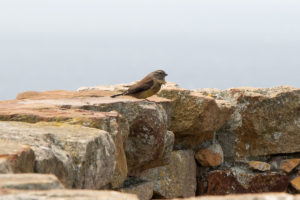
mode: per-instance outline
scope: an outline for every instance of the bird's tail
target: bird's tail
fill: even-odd
[[[111,98],[115,98],[115,97],[124,95],[126,93],[119,93],[121,94],[112,95]]]

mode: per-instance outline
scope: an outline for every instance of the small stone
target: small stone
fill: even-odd
[[[213,167],[221,165],[223,162],[223,152],[221,146],[218,144],[214,144],[209,147],[204,149],[202,149],[197,152],[196,151],[195,157],[199,164],[200,164],[205,167]]]
[[[280,168],[282,170],[286,172],[287,173],[289,173],[294,169],[300,164],[300,159],[289,159],[282,161]]]
[[[256,170],[263,171],[269,171],[270,169],[270,164],[266,163],[267,162],[255,161],[249,161],[248,164],[251,168]]]
[[[291,181],[291,185],[298,191],[300,192],[300,176],[298,176]]]

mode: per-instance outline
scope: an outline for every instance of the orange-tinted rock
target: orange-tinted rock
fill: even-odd
[[[300,192],[300,176],[299,176],[295,178],[291,181],[291,185],[299,192]]]
[[[294,169],[300,164],[300,159],[288,159],[283,161],[282,160],[280,168],[287,173],[289,173]]]
[[[209,173],[206,179],[199,180],[204,183],[202,184],[207,186],[207,188],[201,190],[205,192],[204,194],[211,195],[219,195],[243,193],[250,193],[273,192],[282,192],[286,191],[287,187],[288,187],[289,181],[288,177],[284,175],[276,173],[252,174],[240,172],[236,172],[229,170],[221,171],[213,171]]]
[[[249,161],[248,164],[252,169],[262,171],[269,171],[271,167],[270,164],[269,164],[265,162],[257,161]]]
[[[218,144],[214,144],[209,147],[204,149],[200,149],[200,150],[196,152],[195,157],[198,163],[205,167],[213,167],[221,165],[223,162],[223,152],[221,146]]]
[[[34,165],[35,157],[34,153],[30,147],[31,146],[21,144],[10,140],[1,139],[0,142],[0,173],[29,173],[34,171]]]

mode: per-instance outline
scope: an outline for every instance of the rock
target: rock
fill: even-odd
[[[25,145],[8,140],[0,139],[0,173],[29,173],[34,171],[34,163],[35,157],[34,153],[31,148],[27,145]]]
[[[112,187],[117,188],[126,179],[128,171],[127,168],[127,164],[124,146],[128,137],[129,131],[129,126],[126,120],[118,112],[100,112],[78,109],[70,109],[70,105],[61,105],[57,106],[54,104],[47,104],[46,99],[42,104],[38,103],[34,103],[37,101],[15,101],[3,103],[0,103],[0,120],[9,121],[20,121],[34,123],[42,121],[53,122],[61,122],[71,124],[79,124],[88,127],[95,128],[107,131],[110,133],[115,143],[117,149],[116,154],[116,166],[113,179],[111,183]],[[39,93],[42,98],[47,97],[47,94]],[[54,92],[52,92],[50,97],[55,98]],[[59,92],[58,96],[64,94]],[[36,98],[40,96],[33,96]]]
[[[141,180],[143,179],[134,178],[132,177],[127,180],[122,184],[122,188],[118,190],[121,192],[133,194],[136,194],[139,199],[140,200],[148,200],[152,199],[153,193],[153,189],[154,185],[153,182],[149,181]]]
[[[154,198],[167,198],[184,197],[188,197],[195,196],[196,186],[196,165],[193,152],[190,150],[179,150],[177,151],[173,151],[170,162],[168,165],[147,170],[143,172],[140,176],[142,179],[146,179],[154,182]]]
[[[35,154],[35,170],[39,173],[50,173],[55,174],[64,185],[69,188],[73,187],[78,188],[92,188],[99,189],[112,181],[116,163],[115,153],[117,152],[113,141],[111,135],[104,131],[96,129],[84,127],[77,125],[71,125],[60,123],[48,123],[44,122],[33,124],[18,122],[0,122],[0,137],[4,139],[11,140],[24,144],[29,145]]]
[[[216,143],[211,145],[207,148],[201,149],[200,150],[196,152],[195,157],[199,164],[200,164],[205,167],[213,167],[221,165],[223,162],[223,152],[221,146],[218,144]]]
[[[248,161],[248,166],[249,164],[250,168],[261,171],[269,171],[271,167],[269,166],[271,165],[265,162],[257,161]]]
[[[291,185],[299,192],[300,192],[300,176],[298,176],[291,181]]]
[[[223,195],[227,194],[250,193],[273,192],[285,192],[289,184],[289,180],[287,176],[282,174],[273,172],[252,174],[246,171],[240,169],[232,168],[232,170],[219,170],[213,171],[208,174],[206,178],[202,178],[202,180],[199,180],[200,184],[207,186],[203,191],[205,192],[198,195]]]
[[[282,86],[281,87],[267,88],[235,88],[222,91],[217,95],[219,99],[230,101],[234,105],[235,110],[230,119],[218,132],[217,137],[223,148],[225,157],[230,157],[236,160],[242,160],[248,157],[254,157],[282,153],[288,153],[299,152],[300,148],[299,144],[300,140],[299,133],[300,135],[299,111],[300,104],[299,100],[300,96],[300,89]],[[227,151],[226,146],[235,147],[228,151]]]
[[[173,101],[173,111],[171,121],[172,121],[171,125],[170,130],[174,132],[176,138],[175,142],[176,142],[177,149],[186,148],[193,148],[199,144],[205,141],[212,139],[215,131],[221,128],[224,123],[228,120],[233,110],[231,104],[227,104],[223,102],[219,102],[219,106],[216,101],[212,97],[205,96],[198,92],[194,92],[178,88],[165,88],[159,92],[158,96],[163,97],[169,99]]]
[[[170,121],[166,110],[171,110],[171,105],[170,100],[162,99],[155,99],[151,102],[128,97],[121,98],[99,97],[95,98],[91,97],[74,97],[66,99],[58,99],[53,96],[53,99],[29,100],[21,100],[3,104],[0,103],[0,111],[0,120],[35,122],[42,121],[61,121],[73,124],[80,124],[95,128],[99,128],[110,132],[110,126],[106,127],[110,122],[112,117],[106,118],[108,114],[117,111],[122,114],[124,119],[128,122],[130,130],[129,137],[127,137],[126,131],[121,127],[121,123],[117,123],[123,138],[123,142],[127,139],[125,149],[126,153],[129,175],[134,175],[146,169],[167,164],[170,154],[164,152],[172,152],[173,137],[165,135],[173,135],[167,132],[167,128]],[[115,177],[119,177],[113,186],[118,187],[125,178],[127,171],[122,172],[122,169],[125,169],[125,157],[120,148],[119,151],[121,164],[116,166],[119,171]],[[116,144],[120,144],[121,142],[116,141]],[[164,148],[169,146],[169,150]],[[112,137],[116,139],[121,137]],[[122,145],[115,145],[118,147]]]
[[[38,200],[43,200],[47,199],[56,200],[137,200],[139,199],[135,195],[131,194],[127,194],[113,191],[109,191],[87,190],[64,190],[60,189],[60,190],[35,191],[18,191],[12,190],[1,192],[0,193],[0,200],[27,200],[31,199]]]
[[[286,172],[287,173],[289,173],[294,169],[300,164],[300,159],[288,159],[281,162],[281,164],[280,169]]]
[[[55,176],[51,175],[41,174],[37,174],[28,173],[24,174],[0,174],[0,188],[3,189],[8,189],[29,190],[42,190],[59,189],[63,189],[64,187],[63,186],[58,180]]]
[[[284,193],[263,193],[259,194],[243,194],[235,195],[217,196],[204,196],[191,198],[185,199],[172,199],[175,200],[299,200],[300,196],[298,195],[296,196]]]
[[[122,116],[129,122],[130,131],[125,149],[126,153],[129,175],[134,175],[146,169],[167,164],[165,161],[170,157],[170,154],[166,154],[163,152],[171,152],[171,150],[166,150],[165,146],[170,148],[174,145],[167,145],[174,141],[165,141],[166,138],[172,139],[172,137],[166,137],[167,132],[167,128],[169,119],[166,111],[166,107],[171,105],[169,100],[158,100],[154,102],[150,102],[131,98],[126,99],[124,98],[114,98],[104,97],[102,98],[80,98],[64,99],[42,100],[28,100],[22,103],[31,104],[39,104],[50,105],[72,109],[89,110],[91,111],[104,112],[116,111],[122,114]]]

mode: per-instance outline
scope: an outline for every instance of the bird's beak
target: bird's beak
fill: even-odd
[[[169,75],[165,73],[165,76]]]

